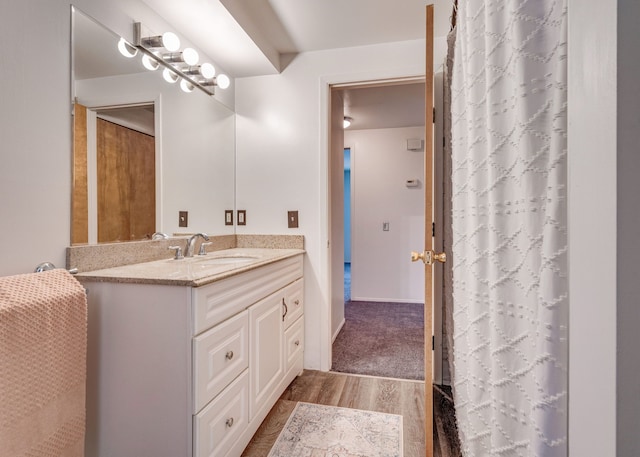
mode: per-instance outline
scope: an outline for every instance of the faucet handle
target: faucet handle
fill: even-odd
[[[201,255],[202,256],[207,254],[206,250],[206,246],[208,246],[212,244],[212,242],[202,242],[200,245],[199,251],[198,255]]]
[[[167,249],[174,250],[175,250],[175,253],[174,260],[179,260],[184,259],[184,257],[182,253],[182,248],[179,246],[171,246]]]

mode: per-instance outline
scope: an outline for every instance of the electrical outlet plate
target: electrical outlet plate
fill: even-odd
[[[233,210],[225,210],[225,225],[230,226],[228,225],[233,225]]]
[[[237,225],[241,226],[245,226],[246,224],[246,210],[237,210]]]
[[[188,211],[179,211],[179,222],[178,226],[181,227],[188,227]]]
[[[288,211],[288,228],[297,228],[299,227],[298,220],[298,211]]]

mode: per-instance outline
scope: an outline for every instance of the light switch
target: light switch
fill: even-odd
[[[188,225],[188,211],[179,211],[179,227],[187,227]]]
[[[383,222],[383,231],[389,231],[389,222]]]
[[[225,225],[233,225],[233,210],[225,210]]]
[[[297,228],[299,227],[298,220],[298,211],[288,211],[288,228]]]
[[[237,213],[237,225],[242,226],[246,225],[246,210],[238,210]]]

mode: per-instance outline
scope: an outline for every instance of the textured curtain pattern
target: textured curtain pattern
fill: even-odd
[[[568,312],[566,206],[566,2],[562,0],[468,0],[459,3],[452,90],[452,189],[455,403],[464,456],[567,456],[567,332]]]

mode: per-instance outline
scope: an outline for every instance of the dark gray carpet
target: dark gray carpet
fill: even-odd
[[[424,380],[424,308],[423,304],[346,301],[345,306],[345,324],[333,345],[333,360],[332,371],[338,372],[405,379]]]

